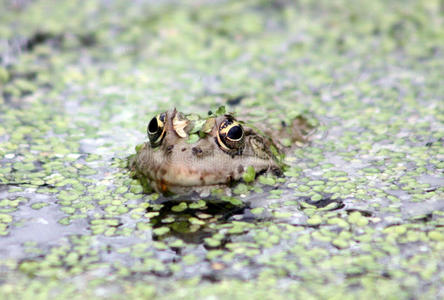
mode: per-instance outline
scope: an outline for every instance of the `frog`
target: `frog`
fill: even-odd
[[[254,175],[263,174],[268,172],[281,177],[286,167],[284,160],[286,150],[296,143],[305,143],[310,132],[314,128],[304,118],[299,116],[289,126],[283,122],[281,129],[277,131],[266,126],[262,129],[247,122],[239,120],[231,113],[225,113],[225,107],[217,109],[216,113],[209,112],[207,117],[201,117],[195,114],[185,114],[174,108],[155,115],[148,123],[147,130],[148,141],[136,147],[136,154],[130,158],[129,165],[133,177],[139,179],[147,192],[153,191],[164,195],[187,194],[193,192],[205,195],[216,189],[224,189],[228,195],[230,186],[244,179],[246,172]]]

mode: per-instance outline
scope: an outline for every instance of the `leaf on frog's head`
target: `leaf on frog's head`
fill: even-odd
[[[190,144],[196,143],[199,139],[199,135],[195,134],[191,134],[187,140],[186,142]]]
[[[176,114],[173,119],[173,128],[176,133],[181,137],[184,138],[188,136],[187,132],[185,132],[185,129],[190,122],[182,113],[176,113]]]
[[[226,110],[225,106],[221,106],[216,110],[215,115],[218,116],[226,114]]]
[[[192,114],[188,114],[187,113],[186,118],[191,121],[196,121],[202,118],[197,114],[191,113]]]
[[[213,113],[211,110],[209,111],[208,112],[209,117],[216,117],[221,116],[226,114],[226,110],[225,106],[221,106],[217,108],[216,112]]]
[[[207,120],[205,119],[202,119],[194,121],[194,127],[191,129],[190,134],[199,132],[200,131],[201,131]]]
[[[221,106],[217,108],[216,112],[213,113],[211,110],[208,113],[209,117],[213,117],[216,118],[220,116],[232,117],[233,119],[235,113],[231,112],[227,112],[225,106]]]
[[[213,117],[209,118],[208,118],[202,126],[200,131],[203,133],[207,134],[208,133],[212,130],[215,124],[215,118]]]

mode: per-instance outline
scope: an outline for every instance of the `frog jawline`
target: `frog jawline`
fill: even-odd
[[[177,195],[181,195],[183,196],[188,194],[197,193],[201,197],[207,197],[211,195],[212,191],[217,189],[221,189],[223,194],[227,196],[231,196],[231,190],[229,184],[218,184],[196,185],[185,185],[171,184],[160,186],[158,182],[152,181],[152,188],[157,192],[166,196]],[[195,200],[190,199],[191,202]]]

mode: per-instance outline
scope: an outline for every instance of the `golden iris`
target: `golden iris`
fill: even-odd
[[[165,113],[162,113],[152,118],[147,127],[147,132],[150,143],[152,147],[156,147],[160,145],[162,141],[165,134]]]
[[[223,150],[232,154],[241,154],[243,149],[244,143],[244,131],[240,123],[230,116],[223,120],[219,127],[219,131],[217,137],[218,143]]]

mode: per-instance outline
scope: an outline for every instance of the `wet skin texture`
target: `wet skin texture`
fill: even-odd
[[[274,145],[270,139],[257,133],[252,129],[240,123],[231,115],[212,116],[208,117],[199,132],[200,139],[193,143],[189,143],[189,134],[199,121],[190,119],[173,109],[157,116],[149,123],[147,130],[150,141],[145,143],[137,152],[130,162],[130,167],[141,180],[147,179],[152,189],[157,192],[179,194],[195,191],[200,192],[214,188],[223,187],[240,180],[248,166],[254,167],[256,174],[270,171],[280,173],[281,169],[278,159],[271,150]]]

